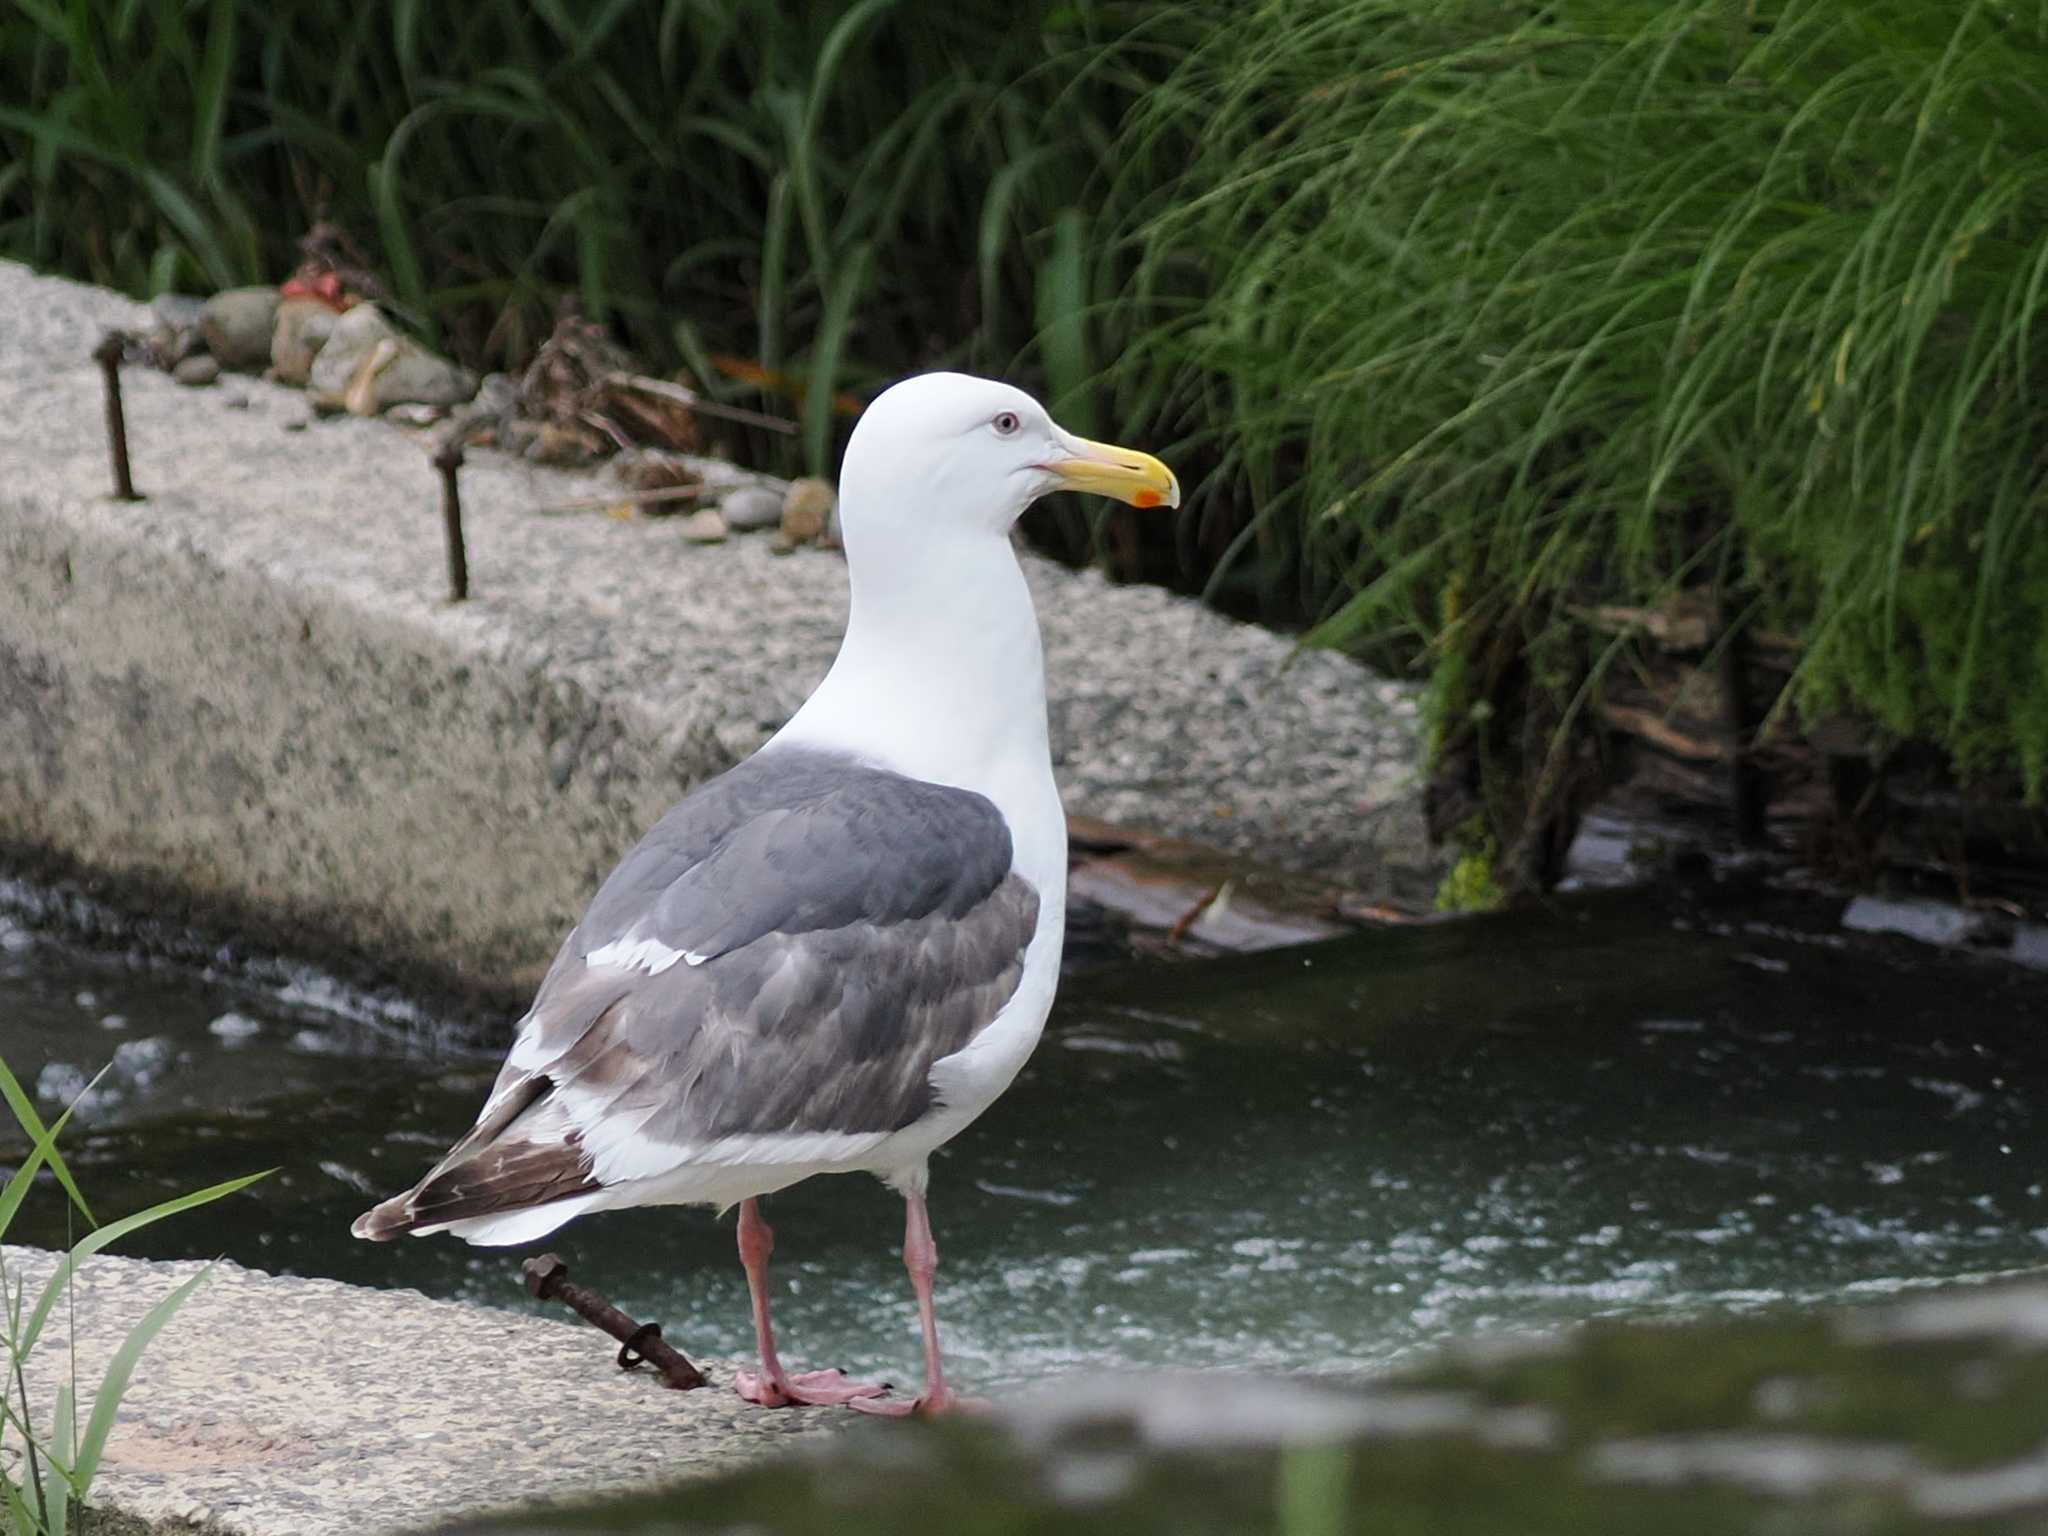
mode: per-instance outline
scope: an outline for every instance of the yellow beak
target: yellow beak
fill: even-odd
[[[1178,507],[1182,495],[1175,475],[1158,459],[1142,452],[1061,434],[1072,456],[1052,461],[1045,466],[1058,480],[1061,488],[1108,496],[1141,508]]]

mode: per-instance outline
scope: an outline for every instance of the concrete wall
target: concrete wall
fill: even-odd
[[[474,599],[447,605],[437,488],[424,438],[379,421],[309,421],[303,395],[248,378],[191,391],[141,367],[124,375],[139,504],[110,500],[98,369],[87,357],[101,325],[135,318],[119,296],[0,268],[0,666],[0,844],[221,914],[300,954],[346,952],[508,999],[527,990],[611,863],[687,787],[752,751],[823,675],[844,617],[844,564],[824,550],[776,557],[761,538],[690,547],[665,523],[539,512],[603,485],[477,452],[462,475]],[[1414,847],[1412,699],[1336,657],[1290,659],[1290,643],[1153,590],[1120,589],[1034,561],[1070,807],[1307,862],[1369,885],[1388,846]]]

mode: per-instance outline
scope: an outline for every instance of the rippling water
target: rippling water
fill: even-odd
[[[1168,1364],[1368,1372],[1446,1340],[1609,1315],[1793,1307],[2048,1264],[2038,1099],[2048,1076],[2041,976],[1897,942],[1840,937],[1817,908],[1657,907],[1608,897],[1551,914],[1385,933],[1251,960],[1127,968],[1071,984],[1027,1076],[934,1167],[942,1327],[961,1382],[986,1389],[1063,1370]],[[174,1257],[223,1252],[245,1264],[521,1306],[516,1257],[436,1239],[377,1246],[350,1241],[345,1223],[371,1199],[409,1183],[472,1116],[496,1056],[448,1045],[416,1011],[369,1006],[311,974],[264,986],[132,968],[0,928],[0,1048],[24,1080],[67,1095],[112,1057],[73,1137],[75,1167],[109,1214],[216,1177],[275,1163],[282,1171],[253,1195],[153,1231],[129,1251]],[[871,1180],[818,1180],[772,1200],[786,1356],[910,1378],[918,1360],[911,1300],[897,1258],[901,1203]],[[665,1209],[586,1218],[549,1241],[585,1279],[699,1354],[744,1353],[751,1341],[729,1218]],[[52,1201],[24,1237],[62,1240]]]

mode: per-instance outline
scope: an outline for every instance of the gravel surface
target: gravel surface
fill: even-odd
[[[736,1398],[729,1363],[697,1361],[715,1384],[685,1393],[664,1388],[648,1369],[620,1372],[613,1343],[592,1327],[319,1280],[269,1275],[220,1261],[149,1348],[123,1400],[93,1501],[148,1520],[182,1520],[255,1536],[354,1536],[405,1529],[534,1499],[585,1496],[726,1471],[846,1420],[826,1409],[762,1410]],[[58,1390],[74,1366],[84,1414],[114,1352],[149,1308],[205,1265],[97,1256],[81,1266],[70,1308],[60,1306],[31,1358],[26,1383],[39,1430],[47,1433]],[[0,1252],[9,1286],[25,1282],[31,1301],[55,1266],[55,1254],[11,1246]]]

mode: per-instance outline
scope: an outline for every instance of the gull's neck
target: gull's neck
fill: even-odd
[[[986,793],[1010,817],[1041,814],[1052,791],[1042,648],[1036,616],[1021,568],[1006,537],[979,530],[933,531],[923,539],[893,538],[870,547],[849,538],[848,559],[852,591],[847,632],[830,673],[775,741],[840,750],[904,774]]]

